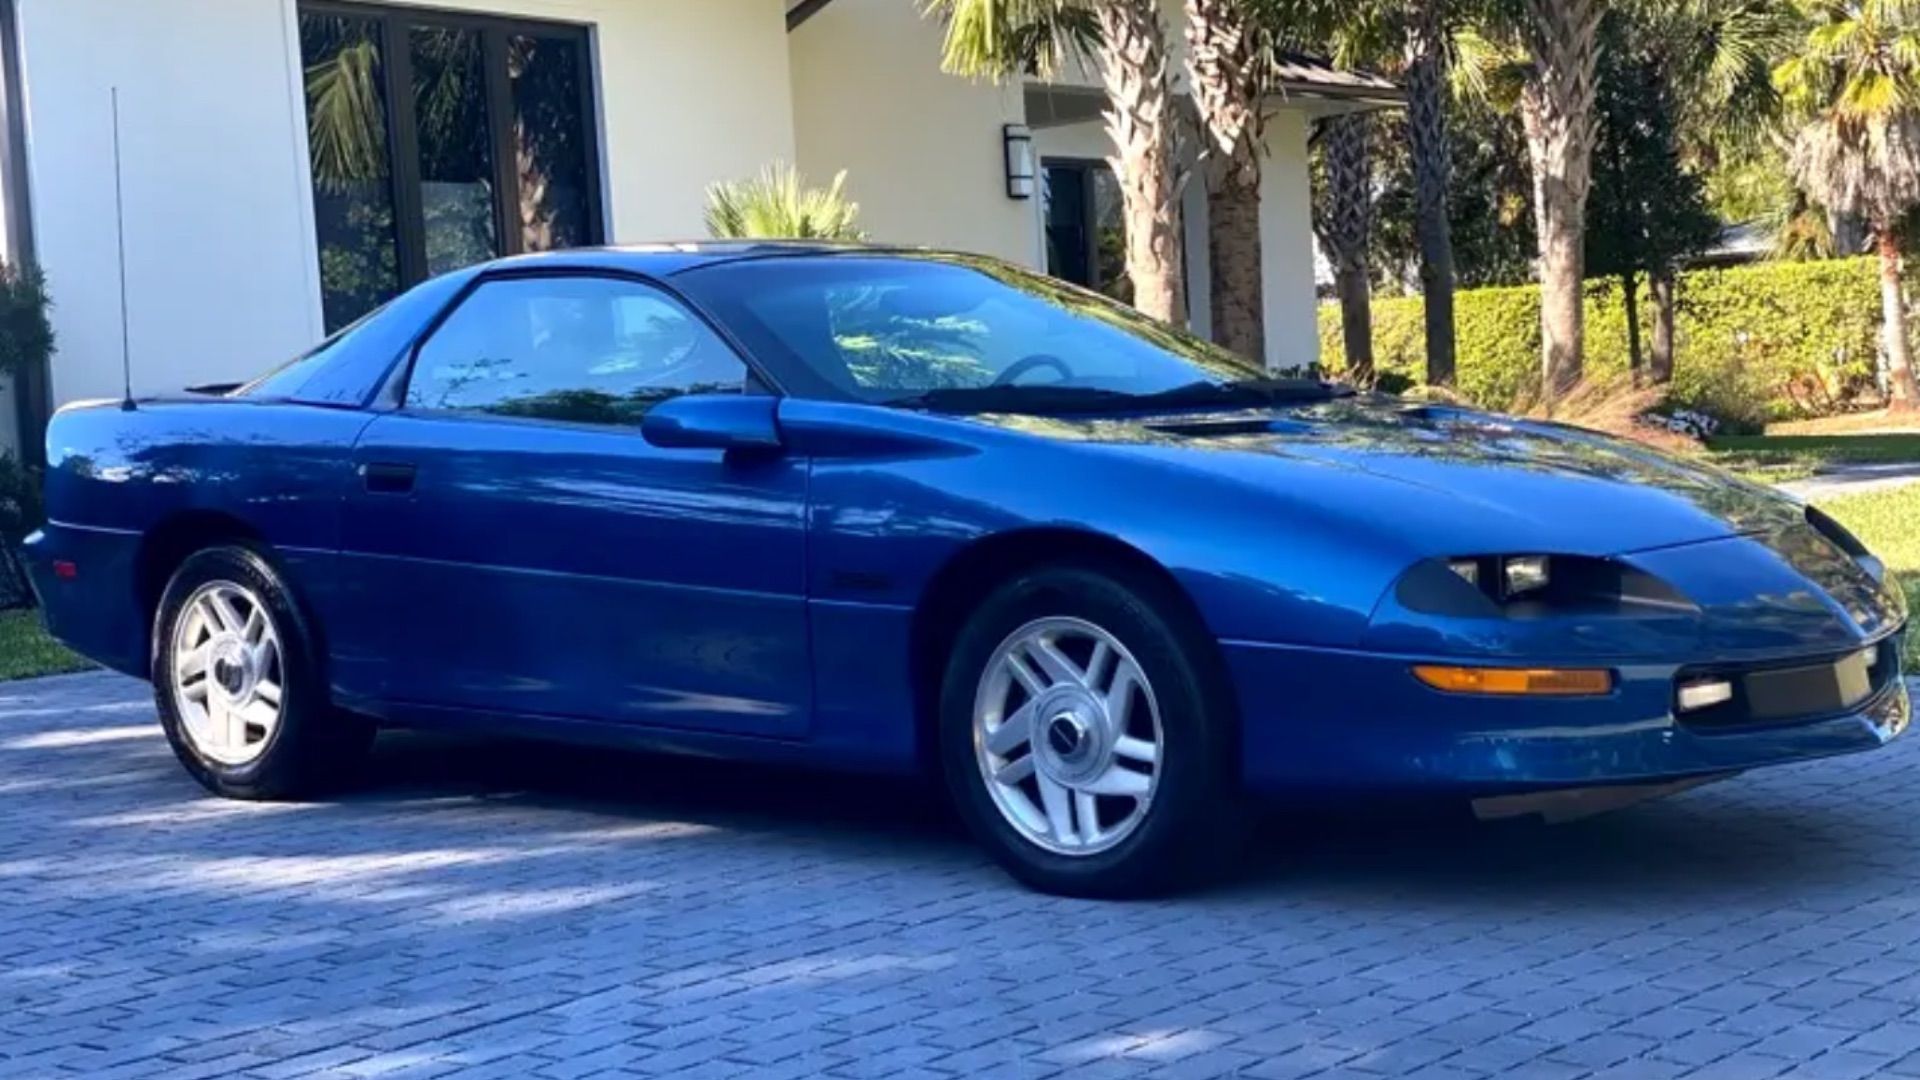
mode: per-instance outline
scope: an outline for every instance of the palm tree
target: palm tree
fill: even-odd
[[[1519,34],[1531,57],[1530,75],[1522,88],[1521,113],[1534,171],[1542,303],[1543,391],[1550,401],[1579,383],[1584,369],[1584,233],[1596,123],[1597,43],[1603,0],[1525,0],[1525,17],[1518,21]]]
[[[1424,304],[1427,377],[1428,385],[1451,386],[1457,365],[1454,308],[1455,272],[1448,199],[1452,178],[1451,146],[1447,130],[1445,102],[1452,34],[1447,0],[1408,0],[1400,23],[1403,38],[1404,82],[1408,105],[1407,122],[1415,182],[1416,228],[1421,256],[1421,281]]]
[[[1797,185],[1829,210],[1865,220],[1880,260],[1890,411],[1920,410],[1920,387],[1916,386],[1901,278],[1902,253],[1899,225],[1902,217],[1920,202],[1920,0],[1795,0],[1808,28],[1800,53],[1775,68],[1774,79],[1790,113],[1800,120],[1787,163]]]
[[[1772,67],[1789,48],[1797,26],[1795,14],[1778,0],[1622,0],[1622,11],[1636,48],[1664,84],[1664,97],[1672,105],[1681,158],[1692,168],[1710,169],[1728,149],[1769,147],[1780,111],[1780,96],[1771,82]],[[1669,381],[1673,370],[1678,276],[1671,264],[1654,269],[1648,279],[1655,310],[1650,370],[1655,382]]]
[[[1265,343],[1260,206],[1265,117],[1262,100],[1269,88],[1272,50],[1264,38],[1266,29],[1247,0],[1186,0],[1189,80],[1205,140],[1213,338],[1216,342],[1255,361],[1264,358]]]
[[[1181,179],[1175,144],[1176,127],[1167,35],[1156,0],[925,0],[925,12],[947,19],[943,69],[963,76],[1000,79],[1031,72],[1046,75],[1074,55],[1090,57],[1099,73],[1107,97],[1106,124],[1115,151],[1111,163],[1120,188],[1125,226],[1126,262],[1135,306],[1149,316],[1174,323],[1185,319],[1184,272],[1179,210]]]
[[[1583,373],[1585,320],[1583,300],[1585,216],[1596,130],[1597,42],[1606,0],[1482,0],[1478,21],[1485,44],[1492,46],[1492,58],[1482,54],[1482,64],[1468,65],[1460,81],[1486,88],[1498,81],[1511,81],[1527,142],[1532,172],[1541,297],[1543,396],[1551,402],[1579,383]],[[1488,66],[1509,78],[1489,78]]]
[[[714,184],[707,192],[706,224],[711,235],[717,238],[814,239],[857,241],[865,239],[856,222],[859,206],[844,196],[846,173],[842,170],[827,189],[811,188],[793,167],[776,163],[751,180]]]
[[[1371,337],[1371,282],[1369,246],[1373,212],[1372,174],[1370,144],[1373,117],[1363,112],[1332,116],[1322,123],[1320,140],[1325,166],[1325,182],[1315,200],[1314,226],[1334,268],[1336,293],[1340,302],[1347,377],[1356,384],[1366,385],[1372,382],[1374,359]]]
[[[1408,96],[1407,132],[1415,180],[1415,220],[1424,308],[1427,382],[1432,385],[1451,385],[1456,365],[1454,294],[1456,283],[1448,195],[1452,179],[1451,146],[1446,125],[1446,101],[1457,20],[1452,10],[1458,0],[1253,0],[1276,26],[1276,35],[1331,54],[1337,62],[1350,67],[1387,70],[1399,74]],[[1348,208],[1371,202],[1373,177],[1370,169],[1329,169],[1329,183],[1342,180],[1364,186],[1362,190],[1327,194],[1334,203]],[[1357,306],[1346,306],[1347,315],[1361,316]]]

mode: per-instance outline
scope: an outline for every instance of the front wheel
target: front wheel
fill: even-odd
[[[1063,567],[1029,573],[999,589],[971,617],[956,642],[943,688],[941,720],[942,763],[957,804],[972,831],[1016,877],[1038,889],[1072,895],[1111,897],[1154,893],[1189,883],[1212,866],[1231,840],[1236,819],[1228,702],[1198,654],[1205,643],[1160,613],[1168,605],[1149,584]]]
[[[303,795],[339,783],[365,753],[373,733],[366,721],[335,711],[329,701],[313,633],[276,569],[260,552],[248,547],[223,545],[189,556],[169,581],[156,615],[151,673],[162,724],[174,752],[190,774],[211,792],[232,798],[269,799]]]

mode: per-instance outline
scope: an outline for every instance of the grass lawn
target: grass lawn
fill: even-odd
[[[1820,501],[1819,506],[1848,528],[1886,564],[1889,573],[1904,589],[1912,609],[1920,611],[1920,483],[1893,490],[1844,496]],[[1905,670],[1920,675],[1920,633],[1909,632],[1905,648]]]
[[[1709,441],[1708,458],[1717,464],[1762,482],[1777,483],[1806,478],[1827,465],[1900,463],[1920,463],[1920,432],[1843,435],[1776,435],[1717,437]]]
[[[37,612],[31,611],[0,612],[0,681],[86,670],[92,665],[48,637],[42,629]]]

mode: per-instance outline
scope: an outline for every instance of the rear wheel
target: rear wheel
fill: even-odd
[[[943,765],[956,802],[973,832],[1012,873],[1035,888],[1074,895],[1121,896],[1153,893],[1191,883],[1230,845],[1236,829],[1231,730],[1226,700],[1199,654],[1204,643],[1166,618],[1147,583],[1062,567],[1030,572],[997,591],[970,617],[953,650],[942,696],[941,734]]]
[[[315,638],[278,572],[260,552],[241,545],[200,550],[178,568],[163,594],[156,617],[152,669],[157,705],[170,744],[187,771],[214,794],[243,799],[285,798],[306,794],[340,783],[364,755],[372,734],[371,724],[332,709],[318,662]]]

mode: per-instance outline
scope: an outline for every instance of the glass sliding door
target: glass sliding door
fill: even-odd
[[[599,213],[595,191],[595,160],[585,118],[592,88],[587,77],[585,53],[576,40],[518,33],[507,40],[507,70],[511,83],[513,163],[518,190],[517,210],[512,216],[522,250],[539,252],[594,243]]]
[[[408,30],[420,207],[424,237],[426,274],[430,277],[494,258],[501,253],[497,229],[498,209],[492,133],[488,114],[482,36],[475,30],[443,26],[412,26]]]
[[[1092,288],[1121,301],[1131,303],[1133,292],[1125,261],[1125,224],[1121,193],[1111,168],[1104,162],[1073,159],[1049,159],[1043,162],[1043,193],[1049,275]]]
[[[383,29],[379,21],[342,14],[303,14],[301,24],[317,236],[325,318],[329,331],[356,320],[396,293],[401,283],[390,155],[387,71]]]
[[[427,278],[501,255],[600,243],[603,225],[587,32],[582,27],[320,0],[300,0],[299,11],[323,297],[328,330],[336,329],[400,291]]]

